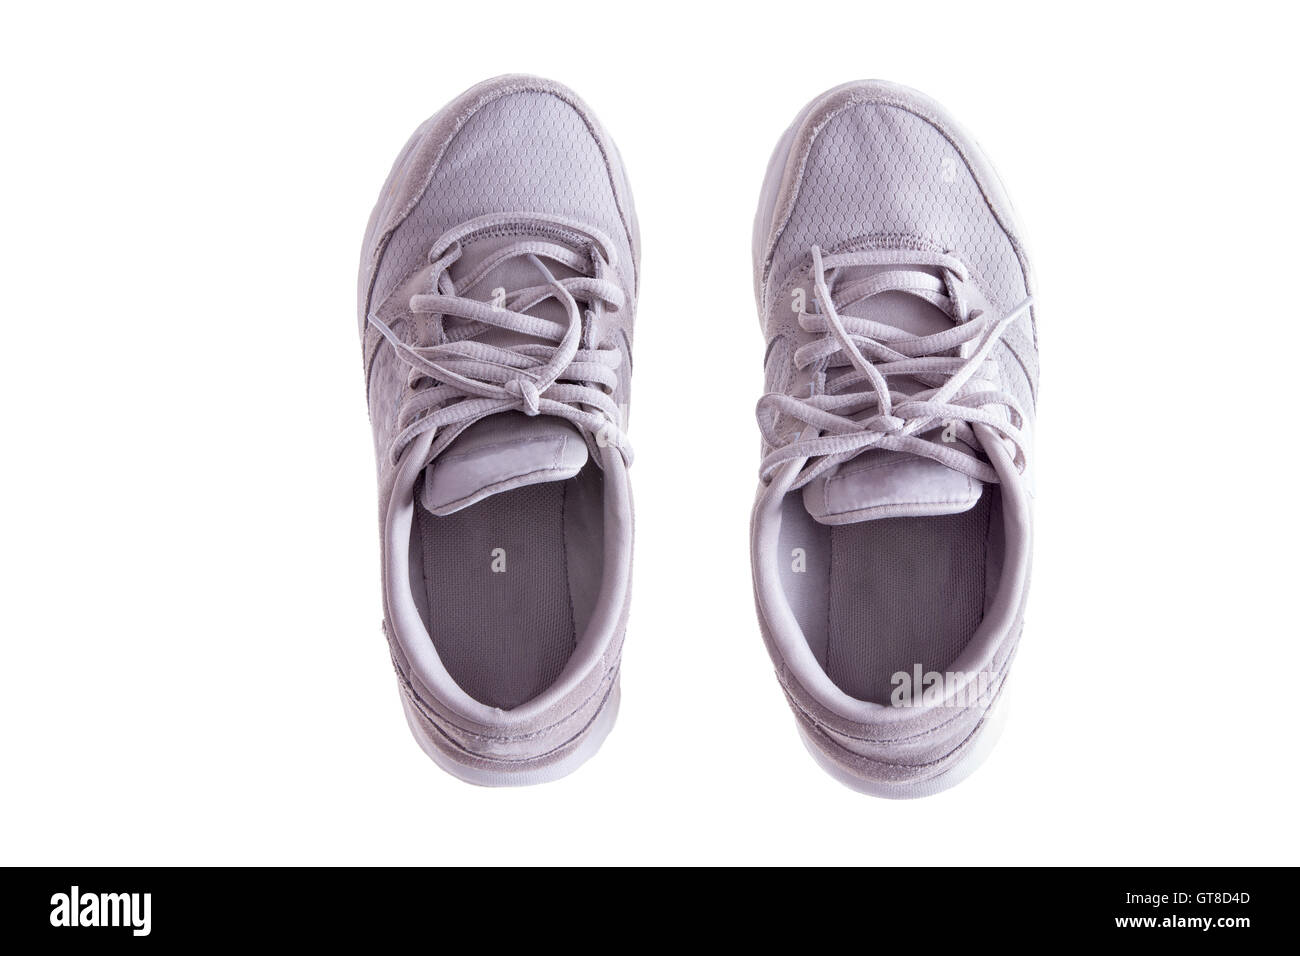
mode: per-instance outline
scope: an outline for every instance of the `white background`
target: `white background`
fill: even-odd
[[[1297,863],[1295,320],[1297,165],[1293,7],[1226,6],[907,4],[420,4],[25,6],[7,13],[0,54],[5,99],[1,228],[5,289],[0,861],[47,864],[228,863]],[[1017,203],[1038,277],[1042,358],[1035,579],[1005,735],[986,765],[955,791],[900,804],[856,795],[822,773],[803,750],[756,629],[746,553],[763,348],[752,301],[748,234],[765,163],[780,133],[807,99],[849,78],[900,80],[938,98],[983,142]],[[437,770],[408,735],[381,631],[375,479],[355,318],[356,259],[366,218],[396,152],[416,124],[480,78],[521,70],[570,84],[610,129],[628,165],[645,240],[632,420],[638,517],[634,596],[619,722],[600,754],[567,780],[521,791],[472,789]]]

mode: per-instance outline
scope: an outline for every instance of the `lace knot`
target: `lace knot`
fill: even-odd
[[[540,394],[535,384],[529,379],[522,377],[517,377],[505,383],[504,388],[508,393],[522,402],[523,406],[522,411],[529,416],[536,416],[539,412]]]
[[[548,415],[565,419],[586,436],[622,418],[612,396],[619,383],[620,352],[612,345],[595,342],[595,333],[626,300],[626,294],[611,266],[615,263],[609,238],[560,217],[495,214],[469,220],[441,235],[429,253],[431,273],[428,291],[414,294],[408,304],[411,316],[429,316],[404,330],[405,338],[372,312],[366,318],[410,370],[398,411],[399,432],[390,439],[389,458],[395,463],[419,436],[430,436],[423,452],[428,463],[438,456],[460,432],[456,427],[495,413],[521,411],[530,417]],[[501,231],[517,237],[452,281],[448,268],[459,260],[464,239]],[[506,262],[531,264],[541,282],[512,289],[499,301],[503,287],[494,288],[491,301],[473,293]],[[626,463],[632,462],[626,436],[614,426],[613,440]],[[530,311],[548,300],[562,308],[563,320]],[[484,341],[484,334],[494,328],[509,333],[507,345]],[[544,260],[554,261],[572,274],[558,278]]]
[[[993,350],[1007,327],[1030,312],[1031,298],[996,316],[968,306],[963,286],[969,279],[965,266],[951,254],[909,250],[872,249],[824,255],[818,246],[811,247],[812,296],[818,309],[798,308],[800,329],[818,336],[793,351],[793,368],[813,371],[808,398],[772,391],[759,402],[759,424],[769,451],[760,470],[765,483],[787,462],[798,465],[788,489],[797,490],[836,466],[876,447],[927,458],[981,481],[993,483],[1002,480],[993,464],[979,457],[991,435],[1001,435],[1009,444],[1017,468],[1024,459],[1027,437],[1020,429],[1024,415],[1015,397],[1001,390]],[[921,335],[873,318],[839,314],[842,310],[888,293],[905,293],[928,303],[952,319],[952,328]],[[939,426],[954,427],[960,424],[966,431],[960,450],[931,436]],[[992,371],[987,380],[974,378],[988,365]],[[832,295],[831,283],[838,278],[838,295]],[[848,272],[870,266],[870,274]]]
[[[907,423],[906,419],[892,414],[886,415],[877,415],[869,421],[868,426],[873,430],[888,434],[902,432]]]

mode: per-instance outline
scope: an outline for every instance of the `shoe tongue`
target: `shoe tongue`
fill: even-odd
[[[489,416],[471,424],[425,469],[421,501],[426,509],[438,516],[449,515],[492,495],[531,484],[565,480],[576,476],[589,459],[587,445],[578,430],[565,420],[549,416],[528,416],[518,412],[507,412]]]
[[[546,284],[546,278],[527,257],[514,256],[498,264],[478,280],[467,296],[491,303],[503,303],[505,294]],[[504,248],[520,241],[518,236],[490,236],[477,239],[465,246],[460,257],[449,269],[449,276],[458,287],[488,259]],[[476,341],[506,347],[538,343],[539,339],[498,328],[490,328],[476,336]],[[568,323],[568,315],[563,305],[553,297],[529,307],[526,313],[562,324]],[[574,277],[577,273],[557,261],[543,260],[553,276],[558,279]]]
[[[805,509],[819,524],[838,525],[898,516],[928,516],[952,514],[969,510],[979,501],[984,483],[929,459],[890,450],[869,450],[805,485],[802,492]]]
[[[931,516],[958,513],[971,509],[980,499],[984,483],[930,459],[896,451],[868,449],[804,486],[802,492],[805,509],[819,524],[839,525],[899,516]],[[842,313],[899,327],[917,335],[932,335],[954,326],[951,316],[922,298],[902,292],[886,292],[850,306]],[[869,267],[845,270],[841,282],[853,282],[892,267]],[[921,389],[922,384],[904,379],[894,382]]]
[[[536,483],[565,480],[576,476],[589,459],[587,444],[577,429],[566,421],[552,416],[528,416],[517,411],[491,415],[471,424],[425,469],[421,501],[426,509],[438,516],[450,515],[494,494]],[[545,278],[527,258],[513,256],[493,268],[476,283],[469,296],[490,302],[509,292],[544,284]],[[518,242],[518,237],[486,237],[468,243],[449,272],[453,282],[463,283],[482,263],[507,245]],[[476,341],[504,347],[535,343],[539,339],[495,327],[476,335]],[[562,305],[551,298],[528,308],[529,314],[563,323],[569,319]],[[546,262],[556,279],[578,274],[556,262]]]

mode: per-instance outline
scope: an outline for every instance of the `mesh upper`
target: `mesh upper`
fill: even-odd
[[[603,231],[616,245],[622,266],[630,269],[632,255],[620,217],[605,157],[582,116],[565,101],[547,92],[525,91],[503,96],[485,105],[470,118],[453,139],[414,211],[397,227],[383,255],[376,282],[374,301],[382,302],[412,270],[423,264],[431,246],[445,231],[480,215],[508,211],[549,213],[569,217]]]
[[[873,239],[871,245],[933,246],[956,255],[969,269],[971,277],[996,309],[1009,310],[1026,297],[1026,282],[1018,255],[956,147],[933,125],[908,110],[880,104],[857,104],[835,114],[815,136],[806,162],[793,210],[773,252],[773,288],[781,288],[794,269],[807,269],[809,247],[815,244],[828,251],[855,240]],[[994,353],[1008,391],[1028,409],[1034,405],[1037,377],[1037,347],[1028,315],[1010,326]],[[773,307],[784,310],[787,301],[778,295]]]

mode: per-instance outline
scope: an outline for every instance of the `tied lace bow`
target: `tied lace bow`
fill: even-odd
[[[488,415],[516,410],[530,416],[545,414],[566,419],[602,444],[617,447],[629,464],[632,454],[621,424],[621,413],[612,398],[622,355],[615,347],[596,347],[587,340],[601,315],[615,313],[626,303],[622,287],[613,277],[614,248],[604,236],[560,218],[531,214],[526,217],[494,216],[473,220],[444,235],[431,250],[430,292],[412,295],[408,308],[413,315],[429,317],[417,342],[407,342],[373,313],[367,318],[393,347],[398,357],[408,368],[408,394],[398,410],[398,430],[389,452],[393,463],[417,436],[442,428],[428,455],[430,461],[460,433],[460,428]],[[468,275],[454,283],[448,270],[462,255],[461,243],[470,233],[514,228],[537,235],[511,242],[490,255]],[[515,258],[523,258],[535,268],[542,283],[507,293],[497,288],[492,302],[468,297],[494,269]],[[476,340],[494,327],[539,341],[503,346]],[[567,320],[559,323],[527,311],[552,298],[563,306]],[[557,279],[542,259],[557,262],[579,275]],[[448,316],[463,320],[449,327]]]
[[[1016,399],[977,376],[1004,330],[1032,306],[1029,297],[998,319],[980,309],[968,310],[962,288],[968,277],[964,264],[950,255],[917,251],[869,250],[824,256],[813,246],[811,274],[817,313],[798,312],[799,327],[820,337],[796,349],[793,362],[800,371],[814,369],[813,382],[807,399],[775,392],[765,394],[758,404],[760,430],[771,452],[761,461],[761,478],[767,484],[778,469],[792,461],[804,462],[789,490],[795,490],[870,447],[903,452],[928,458],[986,483],[1000,480],[993,466],[958,446],[956,439],[972,450],[978,446],[974,431],[982,427],[1014,446],[1014,464],[1023,474],[1025,463],[1024,415]],[[885,292],[903,292],[930,302],[958,322],[952,329],[920,336],[882,322],[842,315],[838,311]],[[827,277],[840,268],[898,266],[846,284],[833,295]],[[906,377],[925,386],[909,393],[892,388],[889,380]],[[921,436],[943,426],[955,440],[937,441]],[[795,435],[784,419],[803,426]],[[933,267],[938,276],[918,267]]]

